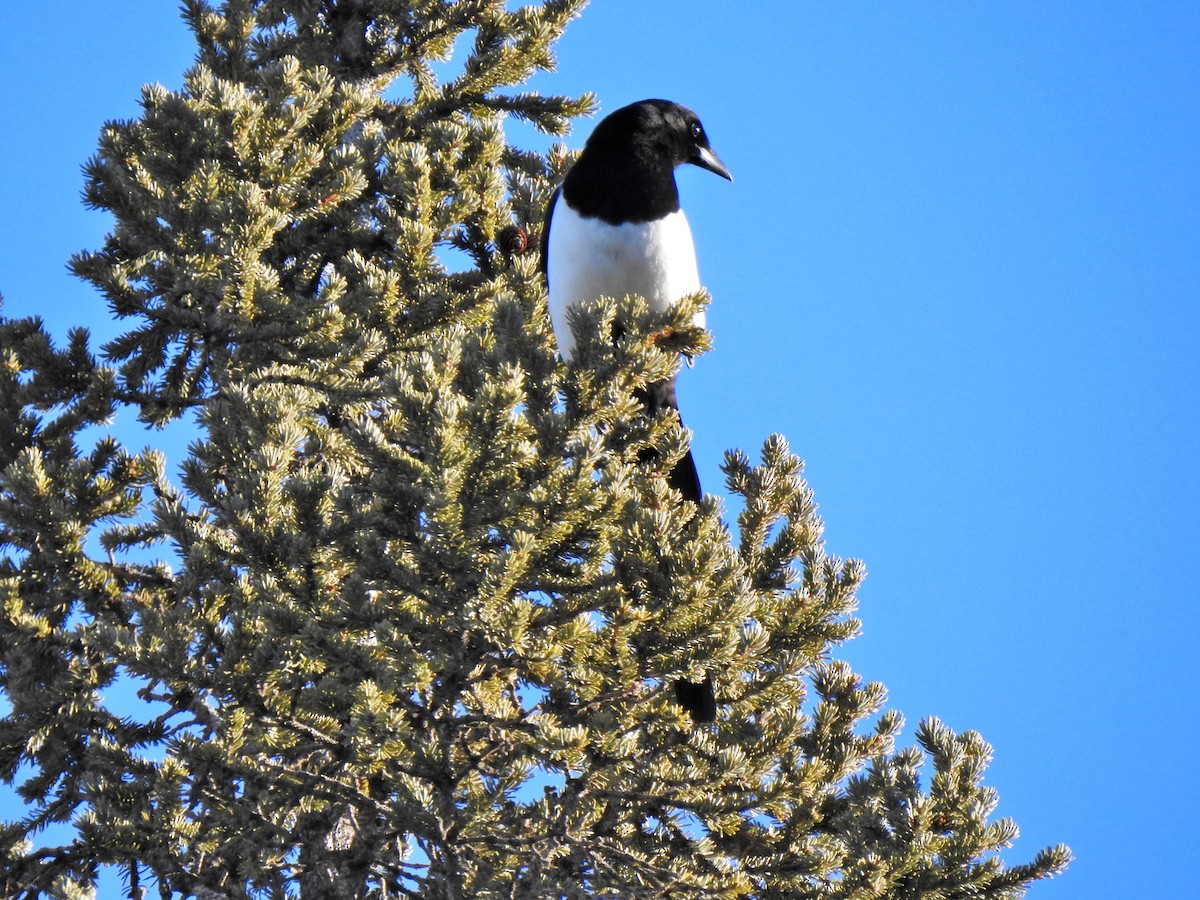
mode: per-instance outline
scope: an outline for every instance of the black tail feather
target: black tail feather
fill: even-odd
[[[672,470],[668,477],[668,483],[682,494],[686,500],[698,503],[703,495],[694,459],[689,449]]]
[[[716,718],[716,701],[712,676],[707,674],[702,682],[693,682],[682,679],[676,681],[674,685],[677,701],[689,714],[695,724],[712,723]]]
[[[669,484],[681,493],[686,500],[698,503],[702,498],[703,494],[696,466],[690,448],[684,456],[673,468],[668,477]],[[679,416],[679,410],[674,379],[652,383],[635,394],[643,404],[648,415],[652,417],[664,410],[672,410]],[[644,458],[654,458],[655,454],[651,452]]]
[[[711,675],[706,675],[703,681],[693,682],[682,679],[676,681],[674,685],[677,702],[688,712],[695,724],[711,723],[716,718],[716,699]],[[679,491],[686,500],[697,503],[702,499],[703,493],[693,455],[690,448],[672,469],[668,476],[669,485]],[[671,379],[650,384],[637,395],[645,407],[648,415],[653,416],[666,409],[673,410],[678,415],[678,405],[676,393],[675,380]],[[647,458],[655,457],[652,452]]]

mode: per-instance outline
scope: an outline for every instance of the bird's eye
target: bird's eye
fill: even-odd
[[[701,141],[704,137],[704,129],[698,121],[691,124],[690,129],[691,136],[694,141]]]

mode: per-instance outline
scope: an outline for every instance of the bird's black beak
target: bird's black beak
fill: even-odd
[[[732,182],[732,177],[728,169],[710,147],[695,147],[695,152],[689,162],[702,168],[710,171]]]

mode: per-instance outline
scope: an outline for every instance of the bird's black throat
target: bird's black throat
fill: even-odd
[[[674,176],[674,167],[668,160],[655,158],[649,153],[634,155],[643,157],[631,164],[629,159],[607,152],[607,148],[589,148],[571,168],[563,182],[562,195],[571,208],[582,216],[599,219],[613,225],[650,222],[680,210],[679,196]]]

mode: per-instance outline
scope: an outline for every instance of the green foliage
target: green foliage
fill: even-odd
[[[200,49],[180,91],[145,88],[140,119],[107,124],[87,173],[86,200],[116,219],[103,248],[72,261],[130,327],[94,359],[80,330],[58,351],[37,321],[0,320],[0,599],[1,684],[10,707],[0,724],[0,772],[26,802],[27,815],[0,830],[5,896],[86,897],[101,865],[120,866],[131,890],[200,897],[642,897],[1009,898],[1066,864],[1065,847],[1007,869],[996,855],[1016,834],[980,781],[991,750],[977,737],[925,722],[918,749],[895,749],[902,718],[830,652],[855,633],[854,594],[864,569],[825,555],[814,500],[782,438],[767,439],[757,464],[738,451],[725,460],[726,485],[741,507],[733,540],[717,500],[683,504],[662,475],[688,441],[676,420],[641,418],[632,391],[678,366],[677,349],[702,353],[708,336],[688,326],[700,295],[659,316],[637,298],[598,301],[579,313],[577,361],[564,366],[550,336],[534,253],[498,249],[502,230],[515,223],[532,233],[569,158],[561,146],[546,157],[508,145],[501,125],[512,114],[555,136],[593,103],[514,91],[536,71],[553,68],[552,45],[583,0],[554,0],[513,11],[496,0],[230,0],[219,7],[192,0],[183,9]],[[174,478],[157,452],[129,453],[103,431],[117,408],[157,425],[191,415],[200,433]],[[713,674],[723,710],[716,727],[695,729],[671,699],[673,680]],[[147,714],[122,719],[102,692],[134,684]],[[458,72],[443,82],[435,76],[457,42],[474,41]],[[671,328],[677,345],[668,352],[649,339]]]

